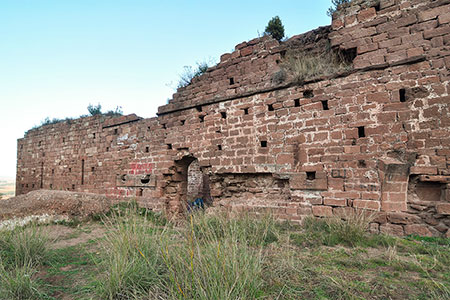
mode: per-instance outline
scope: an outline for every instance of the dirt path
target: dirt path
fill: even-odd
[[[83,224],[83,227],[71,227],[60,225],[50,225],[45,228],[46,233],[47,233],[51,240],[50,249],[59,249],[68,247],[75,246],[86,243],[91,240],[99,239],[103,237],[106,231],[105,227],[100,224],[96,223]]]
[[[106,230],[105,226],[99,223],[90,222],[74,227],[62,225],[48,225],[44,227],[44,231],[50,238],[49,244],[53,257],[50,258],[49,264],[42,267],[38,272],[37,277],[44,281],[49,288],[48,295],[53,299],[73,300],[83,298],[85,292],[85,287],[89,286],[93,280],[92,275],[96,273],[96,265],[93,259],[98,253],[99,244],[98,240],[104,237]]]

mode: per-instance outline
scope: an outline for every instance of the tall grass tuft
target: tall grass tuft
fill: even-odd
[[[351,63],[347,62],[340,53],[328,49],[320,54],[310,54],[306,52],[298,51],[289,51],[286,55],[286,59],[281,66],[293,79],[295,81],[299,83],[323,76],[327,76],[350,70],[352,67]]]
[[[48,238],[41,228],[33,225],[25,227],[17,227],[13,230],[4,230],[0,231],[0,299],[34,299],[38,298],[42,295],[39,289],[40,286],[32,276],[37,272],[36,269],[48,256],[48,250],[46,246]]]
[[[47,245],[49,239],[42,229],[34,224],[29,225],[31,226],[23,227],[17,227],[12,230],[4,230],[0,231],[0,257],[6,265],[29,266],[33,267],[38,265],[44,261],[48,254]]]
[[[369,239],[368,228],[371,221],[373,220],[374,214],[364,210],[357,210],[344,216],[319,219],[314,217],[306,217],[303,224],[304,232],[301,234],[291,234],[291,238],[295,244],[304,244],[310,246],[316,245],[317,246],[321,245],[332,246],[339,244],[353,247],[370,243]]]
[[[275,225],[274,219],[270,217],[256,218],[251,218],[247,215],[241,215],[233,218],[224,214],[212,216],[199,213],[190,216],[188,226],[183,231],[184,238],[176,246],[168,244],[163,247],[164,260],[169,271],[171,286],[171,297],[179,299],[255,299],[260,296],[263,280],[262,276],[264,259],[263,246],[276,240]]]
[[[125,209],[123,208],[104,217],[103,220],[109,231],[104,240],[100,257],[98,264],[104,272],[104,276],[100,277],[97,283],[97,292],[102,299],[131,299],[143,297],[143,295],[152,295],[156,298],[157,296],[166,293],[163,289],[165,285],[164,282],[165,266],[161,256],[159,247],[160,241],[163,235],[163,231],[154,226],[151,219],[142,214],[142,211],[136,207],[131,206]]]
[[[189,215],[186,224],[177,228],[167,224],[163,227],[156,225],[134,208],[104,217],[104,222],[109,228],[98,263],[104,275],[98,279],[97,291],[100,298],[107,299],[161,298],[166,299],[254,299],[260,296],[263,279],[262,275],[264,258],[263,252],[264,246],[277,240],[278,230],[272,217],[252,218],[246,214],[233,218],[225,214],[210,216],[200,213]]]
[[[199,212],[190,216],[191,229],[196,238],[196,239],[209,241],[212,240],[220,240],[229,237],[234,237],[238,242],[247,244],[251,246],[263,246],[269,244],[278,240],[279,230],[275,219],[269,215],[263,215],[258,217],[250,215],[249,213],[241,213],[234,216],[227,213],[219,213],[215,215],[205,215],[201,212]]]
[[[6,268],[4,262],[0,261],[0,299],[36,299],[40,298],[42,294],[39,290],[40,286],[33,278],[33,276],[36,272],[36,270],[33,266],[25,265],[18,265],[13,268],[10,267]]]

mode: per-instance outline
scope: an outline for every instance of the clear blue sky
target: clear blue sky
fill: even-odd
[[[232,51],[236,44],[256,37],[263,32],[266,24],[274,15],[279,15],[285,27],[286,35],[292,36],[330,23],[330,18],[326,16],[326,10],[331,4],[331,0],[304,1],[270,0],[248,1],[196,1],[74,0],[0,0],[0,85],[1,119],[0,176],[15,176],[16,160],[16,139],[23,137],[24,132],[48,117],[53,118],[75,117],[87,113],[87,105],[100,103],[106,110],[121,106],[125,114],[136,113],[143,117],[153,117],[159,105],[164,105],[174,92],[173,88],[184,66],[211,59],[217,62],[221,54]]]

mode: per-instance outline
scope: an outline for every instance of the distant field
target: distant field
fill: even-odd
[[[15,194],[15,184],[14,180],[8,179],[2,180],[4,179],[0,180],[0,194],[4,195],[3,196],[2,199],[13,197]]]

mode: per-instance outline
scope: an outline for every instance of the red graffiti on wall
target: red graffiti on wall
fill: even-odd
[[[150,163],[130,163],[130,169],[129,174],[134,175],[147,174],[152,173],[152,164]]]

